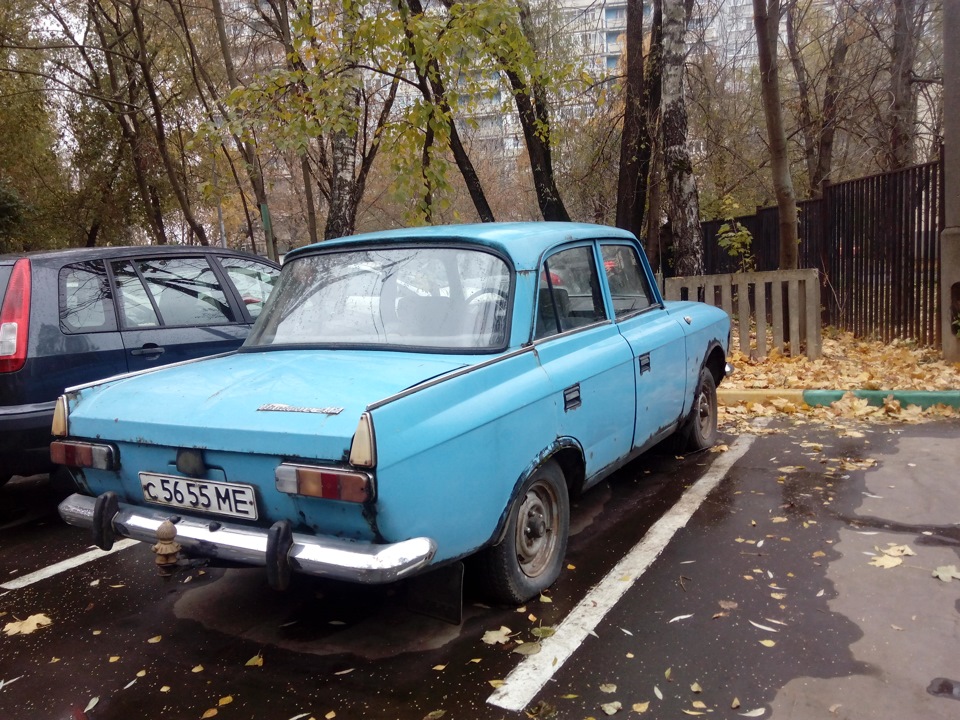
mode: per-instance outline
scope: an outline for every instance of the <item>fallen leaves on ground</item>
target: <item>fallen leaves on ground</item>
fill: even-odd
[[[512,630],[506,626],[502,626],[497,630],[487,630],[482,637],[482,642],[493,645],[496,644],[505,644],[509,641]]]
[[[944,582],[949,582],[953,579],[960,580],[960,572],[955,565],[950,565],[946,566],[942,566],[938,567],[933,571],[932,575],[940,580]]]
[[[49,626],[52,622],[50,618],[43,613],[30,615],[27,619],[8,623],[4,626],[4,633],[9,636],[20,634],[30,634],[34,632],[39,628]]]
[[[839,390],[956,390],[960,385],[960,364],[950,364],[942,360],[938,349],[918,347],[909,341],[897,340],[887,343],[854,338],[851,333],[830,331],[823,338],[821,358],[812,361],[803,356],[796,357],[786,356],[773,349],[767,358],[748,357],[738,350],[731,350],[730,359],[737,371],[723,381],[722,389],[765,390],[793,390],[816,389]],[[723,425],[745,431],[753,417],[789,414],[815,421],[831,423],[848,420],[882,423],[900,422],[915,423],[946,417],[960,417],[960,412],[942,405],[922,410],[916,406],[903,407],[900,402],[889,398],[880,406],[871,406],[866,400],[849,393],[831,406],[813,408],[779,398],[768,403],[746,402],[720,408],[720,420]],[[740,347],[736,339],[731,347]]]

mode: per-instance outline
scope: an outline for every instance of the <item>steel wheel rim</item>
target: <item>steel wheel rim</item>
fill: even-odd
[[[555,491],[547,482],[537,481],[528,489],[518,510],[516,526],[516,539],[517,557],[520,569],[527,577],[537,577],[549,567],[555,556],[558,539],[559,521],[559,500]]]
[[[698,425],[702,437],[706,437],[712,430],[712,420],[713,412],[709,394],[706,389],[701,389],[698,399]]]

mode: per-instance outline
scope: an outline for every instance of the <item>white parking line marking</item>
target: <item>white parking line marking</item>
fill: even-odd
[[[686,524],[711,491],[716,487],[736,461],[745,454],[756,437],[745,435],[739,437],[728,450],[720,455],[706,474],[686,491],[676,505],[655,523],[646,534],[584,598],[561,623],[553,636],[543,640],[540,653],[526,657],[506,678],[504,684],[488,697],[487,703],[507,710],[520,711],[527,707],[541,689],[577,649],[598,624],[657,558],[678,530]]]
[[[54,564],[5,583],[0,584],[0,588],[7,590],[19,589],[56,575],[78,566],[85,564],[135,545],[139,544],[139,541],[131,539],[124,539],[116,542],[110,551],[95,549]]]

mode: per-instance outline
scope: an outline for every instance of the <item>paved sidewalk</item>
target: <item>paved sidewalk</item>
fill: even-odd
[[[731,405],[743,402],[756,402],[763,403],[775,399],[782,399],[798,404],[805,403],[812,407],[829,405],[839,400],[848,392],[852,392],[856,397],[866,399],[872,406],[881,406],[886,398],[891,396],[903,406],[916,405],[924,409],[937,405],[945,405],[960,410],[960,390],[923,391],[911,390],[852,390],[792,389],[741,389],[720,387],[717,391],[720,404]]]
[[[960,424],[946,423],[906,433],[894,442],[876,448],[877,467],[866,472],[863,502],[846,522],[834,547],[840,557],[829,562],[826,579],[833,581],[836,596],[828,603],[832,612],[842,614],[858,626],[863,636],[851,646],[854,659],[869,667],[868,673],[834,677],[800,677],[781,687],[772,703],[772,718],[799,720],[814,718],[893,718],[955,719],[960,717],[960,580],[945,582],[931,576],[934,568],[947,565],[960,566],[960,489],[956,469],[960,463]],[[902,565],[885,570],[870,565],[872,554],[891,545],[907,545],[916,555],[902,557]],[[825,662],[824,676],[833,674]]]

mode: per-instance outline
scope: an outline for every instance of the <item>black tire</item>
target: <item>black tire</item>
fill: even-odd
[[[559,575],[565,554],[569,532],[569,498],[563,472],[555,462],[549,461],[538,469],[526,480],[510,506],[503,540],[498,544],[484,549],[477,559],[485,594],[495,601],[507,604],[521,604],[534,597],[553,584]]]
[[[684,424],[681,434],[681,443],[685,450],[693,452],[703,450],[711,447],[715,444],[718,433],[717,427],[718,407],[716,385],[713,375],[707,367],[703,367],[700,372],[691,410]]]

